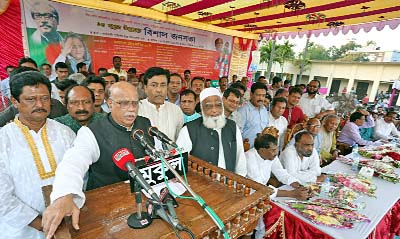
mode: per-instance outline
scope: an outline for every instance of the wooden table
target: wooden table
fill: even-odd
[[[194,157],[190,157],[189,162],[188,180],[191,187],[214,210],[224,223],[230,234],[231,238],[236,238],[253,230],[259,218],[270,209],[269,200],[269,189],[260,184],[209,164]],[[130,185],[122,182],[86,192],[86,203],[80,213],[80,231],[75,231],[70,227],[71,234],[73,239],[99,239],[103,238],[118,239],[131,238],[146,239],[159,238],[164,239],[176,237],[169,225],[158,218],[148,227],[144,229],[132,229],[128,227],[127,222],[129,215],[136,211],[134,196],[130,192]],[[188,227],[199,238],[222,238],[217,227],[196,201],[185,199],[178,199],[179,206],[176,211],[181,224]],[[185,233],[181,233],[182,238],[189,238]],[[217,181],[217,174],[223,175]],[[252,190],[256,191],[250,195]],[[187,192],[183,195],[189,196]]]

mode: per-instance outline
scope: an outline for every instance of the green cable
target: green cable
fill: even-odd
[[[172,191],[172,190],[169,186],[168,182],[166,179],[164,162],[161,157],[160,158],[162,165],[162,170],[164,181],[170,193],[175,197],[181,198],[184,199],[188,199],[193,200],[198,202],[204,210],[207,210],[214,219],[217,222],[218,226],[223,233],[225,239],[230,239],[228,232],[226,230],[224,225],[222,221],[214,211],[205,203],[204,199],[202,199],[199,195],[197,198],[184,196],[178,195]],[[183,170],[186,183],[188,184],[187,178],[186,177],[185,168],[181,151],[178,149],[179,154],[180,152],[181,161],[183,165]]]

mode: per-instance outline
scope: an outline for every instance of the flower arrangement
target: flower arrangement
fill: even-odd
[[[353,210],[357,209],[357,205],[353,203],[355,200],[359,198],[360,194],[351,189],[345,186],[341,185],[337,183],[332,184],[330,190],[328,194],[329,199],[325,198],[319,198],[320,195],[321,183],[314,183],[316,184],[312,184],[308,185],[309,189],[317,198],[313,198],[309,201],[316,202],[322,202],[325,204]]]
[[[336,174],[332,179],[333,182],[336,182],[351,189],[357,191],[355,192],[360,192],[369,196],[374,197],[375,197],[375,192],[377,188],[371,181],[371,180],[361,178],[357,176],[352,175]]]
[[[291,201],[287,201],[286,204],[291,208],[309,220],[317,224],[319,224],[337,228],[353,228],[354,223],[359,222],[370,222],[370,220],[364,215],[358,213],[358,212],[346,209],[336,207],[329,205],[324,204],[320,202],[313,202]]]

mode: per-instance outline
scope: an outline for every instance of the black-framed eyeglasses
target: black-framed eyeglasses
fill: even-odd
[[[57,17],[53,14],[49,13],[33,13],[32,16],[34,20],[40,19],[41,18],[47,20],[52,19],[50,18],[55,18]]]

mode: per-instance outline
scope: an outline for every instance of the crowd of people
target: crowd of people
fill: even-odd
[[[325,181],[325,176],[321,174],[321,167],[334,161],[340,152],[338,145],[349,151],[353,145],[367,145],[378,144],[400,134],[392,122],[397,115],[394,111],[382,112],[375,116],[362,108],[358,108],[349,118],[339,134],[337,127],[343,123],[332,105],[319,94],[320,82],[314,79],[306,85],[291,86],[289,81],[284,81],[276,76],[269,80],[262,76],[252,83],[245,76],[238,80],[237,76],[219,78],[219,88],[210,87],[210,81],[201,76],[192,76],[190,70],[183,71],[184,77],[178,72],[171,73],[166,69],[153,66],[138,76],[135,68],[122,69],[123,61],[122,57],[114,56],[112,69],[99,68],[97,74],[90,72],[92,66],[82,61],[74,65],[59,62],[54,65],[44,64],[39,67],[32,58],[22,58],[16,68],[10,67],[6,69],[10,77],[1,84],[3,110],[0,114],[0,216],[0,229],[6,238],[51,238],[64,216],[71,215],[74,228],[78,229],[79,211],[85,201],[85,191],[127,180],[128,175],[113,164],[111,157],[119,148],[130,148],[137,159],[146,156],[146,150],[138,141],[132,138],[132,132],[138,128],[146,132],[150,126],[155,126],[173,140],[185,151],[212,164],[263,184],[272,184],[273,193],[270,197],[283,196],[304,200],[310,197],[306,184]],[[41,187],[53,184],[50,207],[45,208]],[[265,232],[264,223],[260,220],[253,237],[262,238]],[[281,184],[287,184],[294,188],[290,191],[276,189]],[[157,140],[145,134],[150,142],[157,144]],[[70,74],[72,66],[78,73]]]

